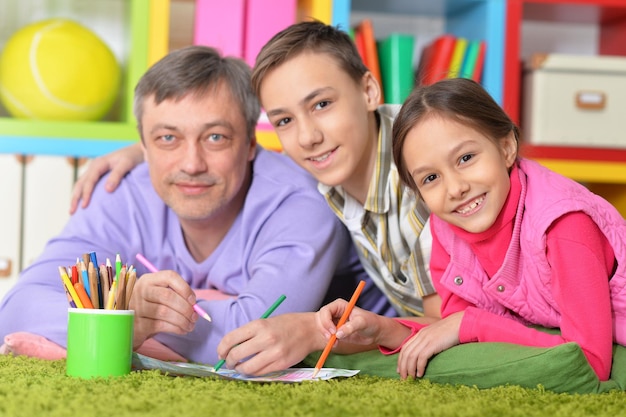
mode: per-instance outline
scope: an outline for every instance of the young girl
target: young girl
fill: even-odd
[[[422,197],[431,211],[432,255],[430,264],[433,281],[442,299],[441,320],[426,327],[411,321],[388,319],[355,309],[349,321],[336,333],[342,342],[377,343],[383,351],[394,352],[401,348],[398,367],[401,377],[422,376],[429,357],[457,344],[482,341],[515,343],[528,346],[549,347],[568,342],[578,343],[601,381],[609,379],[613,341],[626,344],[626,222],[613,206],[582,186],[531,161],[518,157],[519,130],[480,84],[464,79],[449,79],[414,91],[403,105],[393,127],[393,153],[401,179]],[[338,300],[320,309],[318,321],[327,334],[336,331],[332,319],[342,315],[346,302]],[[561,329],[561,334],[550,334],[534,329],[530,325]]]

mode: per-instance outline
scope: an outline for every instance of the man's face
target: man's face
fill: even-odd
[[[180,218],[182,224],[200,225],[231,217],[240,210],[246,195],[250,172],[249,162],[254,158],[256,143],[254,139],[247,141],[245,119],[228,88],[217,86],[202,96],[188,95],[177,101],[168,100],[156,105],[151,97],[146,98],[142,120],[142,136],[145,156],[153,185],[161,198]]]

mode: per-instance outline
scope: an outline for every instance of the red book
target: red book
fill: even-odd
[[[366,52],[364,42],[363,35],[359,27],[356,27],[353,32],[354,34],[354,42],[361,58],[365,65],[367,61],[366,56]]]
[[[359,24],[357,28],[357,33],[361,33],[363,44],[365,51],[365,60],[364,62],[374,77],[378,82],[381,89],[381,103],[385,102],[384,101],[383,93],[382,89],[383,87],[377,46],[372,22],[370,19],[364,19]]]
[[[484,66],[486,51],[486,45],[485,41],[481,41],[476,60],[475,68],[471,77],[474,81],[479,82],[481,81],[482,74]]]
[[[448,34],[444,34],[431,42],[425,49],[422,54],[422,58],[419,67],[419,79],[421,85],[429,85],[443,79],[447,78],[449,72],[452,56],[456,42],[456,38],[452,35]]]

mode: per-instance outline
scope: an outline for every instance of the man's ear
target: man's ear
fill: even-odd
[[[148,157],[147,151],[145,146],[145,142],[143,138],[143,135],[140,135],[140,139],[141,148],[143,153],[143,157],[144,161],[147,161],[147,157]]]
[[[248,161],[252,161],[255,158],[257,145],[257,141],[256,136],[253,135],[250,139],[248,154]]]
[[[376,110],[381,103],[381,88],[378,82],[371,72],[367,71],[363,76],[362,81],[362,85],[366,98],[368,110],[372,111]]]

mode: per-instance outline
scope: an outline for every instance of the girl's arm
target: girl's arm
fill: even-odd
[[[605,381],[609,378],[612,359],[612,321],[609,282],[614,262],[614,253],[603,234],[588,216],[580,212],[576,212],[563,216],[553,224],[547,235],[547,256],[553,271],[551,290],[561,313],[561,335],[552,335],[525,326],[513,320],[471,307],[466,310],[461,326],[459,336],[461,343],[478,341],[507,342],[531,346],[549,347],[568,342],[575,342],[580,345],[588,361],[600,379]]]

